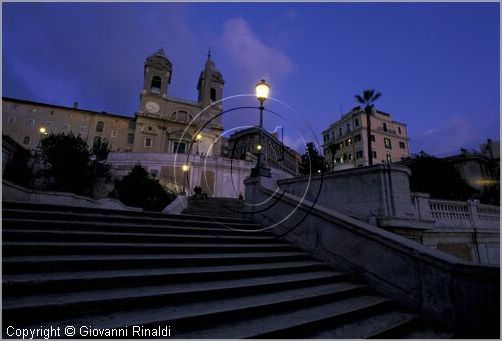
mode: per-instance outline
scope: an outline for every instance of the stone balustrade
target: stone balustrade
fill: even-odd
[[[434,227],[439,228],[465,228],[469,229],[474,228],[479,228],[498,229],[500,225],[500,208],[496,206],[484,205],[474,201],[465,202],[435,199],[431,199],[428,194],[422,193],[412,193],[412,201],[417,211],[417,215],[421,218],[434,220]]]

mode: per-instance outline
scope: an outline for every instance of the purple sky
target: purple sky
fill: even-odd
[[[423,150],[438,155],[455,152],[462,148],[476,148],[488,138],[499,139],[500,64],[499,3],[278,3],[223,3],[152,3],[107,3],[3,3],[3,71],[2,84],[4,96],[69,106],[76,100],[81,108],[132,116],[138,109],[145,57],[163,46],[175,69],[168,95],[196,100],[196,81],[205,61],[208,47],[212,45],[213,59],[226,80],[224,96],[252,93],[254,84],[264,76],[272,83],[272,96],[290,107],[269,100],[266,105],[285,119],[266,114],[265,123],[269,131],[279,124],[285,127],[286,142],[302,152],[301,139],[322,141],[321,131],[355,105],[354,95],[373,87],[384,94],[376,107],[392,114],[395,120],[408,124],[412,154]],[[258,112],[247,110],[224,117],[225,128],[257,124]],[[250,98],[230,99],[223,104],[225,109],[240,105],[257,105],[256,99]]]

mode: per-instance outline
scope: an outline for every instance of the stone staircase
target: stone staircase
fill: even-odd
[[[230,198],[209,198],[204,200],[200,199],[196,200],[191,197],[188,200],[188,206],[183,213],[186,214],[202,216],[208,216],[217,218],[221,217],[240,218],[248,219],[252,216],[247,211],[251,211],[251,207],[241,200]]]
[[[219,211],[212,211],[213,216],[175,215],[3,202],[3,338],[9,337],[6,332],[8,326],[19,328],[61,327],[61,337],[66,337],[64,326],[74,326],[78,337],[83,337],[81,331],[127,328],[129,338],[133,336],[133,325],[148,328],[169,327],[172,337],[181,338],[440,338],[452,336],[448,332],[423,320],[345,273],[336,272],[288,243],[276,239],[251,221],[241,218],[223,217]],[[188,211],[194,213],[196,209],[191,201]],[[208,199],[209,206],[221,201]]]

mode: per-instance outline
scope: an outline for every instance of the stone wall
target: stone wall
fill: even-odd
[[[378,290],[409,307],[420,311],[424,316],[455,328],[460,333],[471,335],[499,335],[499,295],[500,277],[499,266],[483,266],[464,261],[414,242],[406,238],[365,223],[328,208],[324,208],[298,196],[262,187],[256,178],[251,178],[246,181],[246,202],[255,205],[254,219],[265,225],[269,230],[293,243],[337,269],[348,271],[361,278]]]

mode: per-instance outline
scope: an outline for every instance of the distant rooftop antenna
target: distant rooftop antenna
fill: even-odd
[[[207,56],[209,60],[211,57],[211,46],[209,46],[208,52]]]

